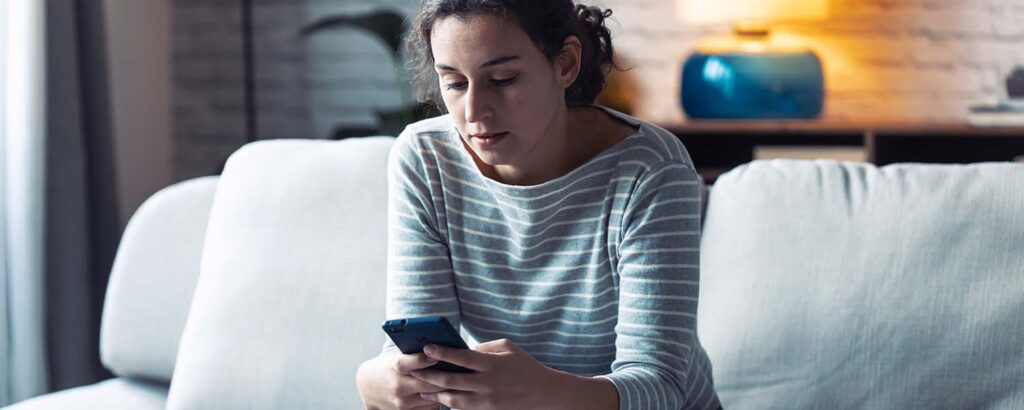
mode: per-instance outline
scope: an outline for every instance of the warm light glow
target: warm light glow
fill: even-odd
[[[696,47],[698,51],[711,54],[730,52],[757,53],[772,53],[805,51],[810,49],[807,43],[806,38],[788,33],[782,32],[777,32],[767,37],[750,39],[736,36],[713,37],[702,40]]]
[[[783,21],[812,20],[821,20],[828,17],[828,0],[677,0],[677,12],[681,21],[699,24],[728,23],[759,22],[769,23]]]

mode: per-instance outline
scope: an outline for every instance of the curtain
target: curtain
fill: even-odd
[[[48,392],[93,383],[111,376],[99,361],[99,324],[109,272],[120,235],[114,175],[102,2],[91,0],[0,0],[0,79],[0,212],[0,406]]]
[[[0,3],[0,35],[2,66],[0,88],[0,204],[0,311],[0,395],[0,404],[11,403],[45,392],[48,380],[45,352],[44,285],[44,183],[44,118],[45,106],[43,66],[44,10],[42,3],[34,0],[6,0]]]
[[[103,300],[112,263],[121,232],[118,215],[113,152],[102,1],[92,0],[47,0],[46,22],[47,88],[46,189],[48,199],[46,205],[46,316],[47,352],[50,390],[59,390],[91,383],[110,377],[99,361],[99,329]]]

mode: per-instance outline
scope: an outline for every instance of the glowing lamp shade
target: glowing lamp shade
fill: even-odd
[[[712,119],[756,119],[813,118],[820,115],[824,102],[824,80],[822,64],[816,53],[801,43],[772,38],[767,25],[777,22],[820,20],[828,17],[828,0],[678,0],[678,14],[681,21],[692,24],[733,23],[735,35],[728,39],[704,42],[684,61],[681,76],[680,102],[688,117]]]

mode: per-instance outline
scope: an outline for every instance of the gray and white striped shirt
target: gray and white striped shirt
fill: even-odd
[[[710,363],[695,334],[698,295],[701,187],[687,151],[669,132],[612,110],[606,111],[636,126],[640,130],[562,177],[534,186],[509,186],[483,176],[462,144],[449,115],[411,124],[397,139],[390,158],[387,318],[443,315],[475,340],[509,339],[545,365],[578,375],[606,377],[616,385],[622,409],[716,408],[719,402],[713,386]]]

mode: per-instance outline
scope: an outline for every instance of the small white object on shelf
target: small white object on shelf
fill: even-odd
[[[807,160],[820,159],[830,159],[838,161],[851,162],[867,162],[868,158],[868,154],[864,147],[860,146],[782,146],[760,145],[754,147],[753,157],[758,160],[765,159],[803,159]]]
[[[986,127],[1024,127],[1024,101],[1020,100],[1011,99],[1000,101],[994,104],[979,104],[970,106],[967,119],[969,124],[973,126]]]

